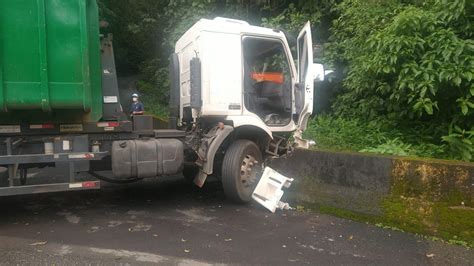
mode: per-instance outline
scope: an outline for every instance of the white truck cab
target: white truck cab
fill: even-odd
[[[193,25],[177,42],[170,60],[171,90],[170,94],[171,126],[187,131],[187,145],[191,147],[196,156],[190,156],[194,168],[185,167],[184,176],[189,175],[198,186],[202,186],[209,175],[221,172],[221,179],[227,196],[237,201],[244,202],[248,201],[258,178],[263,165],[265,158],[282,155],[291,150],[290,137],[294,137],[294,146],[307,148],[309,143],[301,138],[313,109],[313,82],[315,78],[324,79],[324,68],[319,64],[313,64],[313,51],[311,31],[309,21],[302,29],[297,40],[297,60],[296,66],[286,37],[282,31],[250,25],[244,21],[218,17],[212,20],[202,19]]]
[[[176,43],[175,50],[179,60],[180,96],[180,118],[185,117],[186,109],[191,109],[192,120],[202,117],[225,116],[225,120],[232,121],[234,128],[250,125],[263,129],[272,139],[274,132],[288,132],[303,131],[313,108],[313,84],[314,74],[311,32],[309,23],[305,25],[298,38],[298,66],[295,67],[294,60],[286,38],[283,32],[261,27],[253,26],[244,21],[222,18],[218,17],[212,20],[202,19],[192,26]],[[193,95],[193,89],[191,85],[191,61],[194,57],[200,61],[200,91]]]

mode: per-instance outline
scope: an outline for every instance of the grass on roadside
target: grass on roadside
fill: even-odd
[[[363,152],[401,156],[420,157],[443,159],[449,159],[466,160],[458,152],[448,145],[449,143],[443,141],[443,136],[448,130],[449,125],[439,125],[430,123],[422,124],[416,124],[407,122],[404,124],[397,123],[382,119],[378,120],[365,121],[355,118],[347,118],[337,117],[330,115],[319,115],[309,122],[308,127],[304,134],[305,138],[311,139],[316,142],[315,148],[322,149],[340,151]]]
[[[163,102],[166,102],[168,96],[163,89],[159,89],[151,83],[141,80],[138,83],[138,90],[142,96],[141,99],[145,106],[145,113],[148,114],[153,115],[165,120],[169,117],[169,111],[168,106]]]

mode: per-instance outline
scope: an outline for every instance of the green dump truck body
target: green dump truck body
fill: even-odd
[[[95,0],[0,0],[0,124],[24,122],[85,122],[98,121],[102,115],[102,94],[98,8]]]

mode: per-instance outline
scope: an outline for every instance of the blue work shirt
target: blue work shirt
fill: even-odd
[[[134,112],[140,112],[144,111],[144,106],[142,102],[134,102],[135,103],[132,103],[131,110],[132,114]]]

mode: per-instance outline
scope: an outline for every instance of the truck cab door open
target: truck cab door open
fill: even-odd
[[[310,23],[308,21],[299,34],[297,41],[298,63],[298,81],[294,88],[295,102],[295,112],[294,119],[297,124],[297,129],[294,134],[295,141],[298,147],[309,147],[308,142],[302,138],[301,134],[306,128],[308,120],[313,110],[313,93],[314,85],[313,81],[314,77],[313,72],[313,56],[312,39]]]

